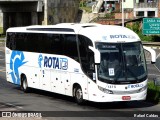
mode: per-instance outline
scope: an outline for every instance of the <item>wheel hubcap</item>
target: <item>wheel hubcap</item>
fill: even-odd
[[[82,92],[79,88],[76,93],[76,97],[77,99],[81,99],[82,97]]]
[[[26,91],[26,85],[27,87],[26,82],[27,81],[24,81],[23,83],[23,87]]]

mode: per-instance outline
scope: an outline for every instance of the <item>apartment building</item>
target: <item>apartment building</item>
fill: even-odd
[[[123,6],[125,9],[133,9],[134,7],[134,5],[133,0],[123,0]],[[122,1],[122,0],[121,0],[121,1]]]
[[[133,8],[134,12],[134,17],[138,18],[139,17],[158,17],[159,4],[160,0],[134,0],[134,10]]]

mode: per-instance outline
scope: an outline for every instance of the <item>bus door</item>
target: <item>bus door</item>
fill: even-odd
[[[52,92],[55,92],[61,94],[65,94],[65,89],[64,82],[61,78],[61,71],[57,70],[52,70],[51,73],[51,86]]]
[[[65,71],[62,71],[61,76],[61,82],[62,80],[64,87],[66,96],[67,95],[71,95],[70,90],[71,90],[70,81],[70,76],[69,72]]]
[[[41,69],[41,73],[40,82],[40,88],[44,90],[51,91],[50,77],[50,70],[48,69],[49,70],[45,69]]]

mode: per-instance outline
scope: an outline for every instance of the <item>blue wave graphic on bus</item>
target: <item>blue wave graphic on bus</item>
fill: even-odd
[[[11,55],[10,64],[10,70],[11,68],[12,72],[10,72],[12,80],[13,80],[13,83],[20,85],[19,70],[17,69],[26,63],[25,61],[24,63],[25,58],[23,52],[17,51],[13,51]]]

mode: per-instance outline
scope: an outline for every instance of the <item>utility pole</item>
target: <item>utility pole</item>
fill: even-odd
[[[124,0],[121,0],[121,4],[122,8],[121,6],[122,12],[122,25],[124,28],[124,2],[123,4]]]

